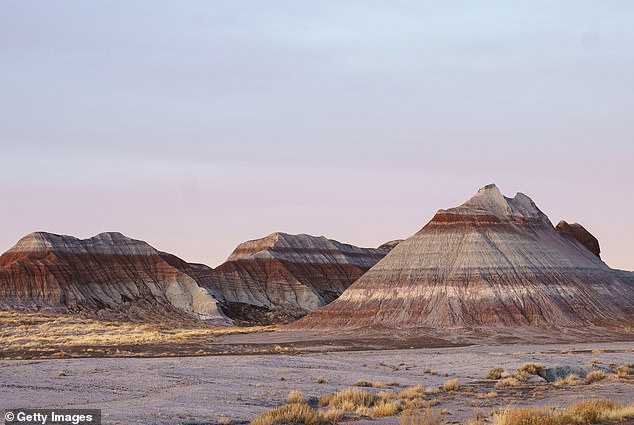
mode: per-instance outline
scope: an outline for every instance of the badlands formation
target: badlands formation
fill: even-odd
[[[296,329],[386,328],[395,329],[431,328],[435,329],[502,326],[507,327],[529,326],[559,328],[577,328],[589,325],[609,326],[632,325],[634,314],[634,273],[613,270],[600,260],[598,241],[580,226],[560,223],[557,230],[527,195],[519,193],[513,198],[505,198],[495,185],[488,185],[478,191],[476,195],[461,206],[439,211],[423,229],[397,246],[384,258],[352,285],[334,302],[311,313],[290,327]]]
[[[236,323],[267,323],[292,320],[335,299],[352,283],[389,252],[389,247],[374,249],[359,248],[321,237],[275,233],[265,238],[242,243],[224,264],[215,269],[200,264],[190,264],[173,255],[158,251],[145,242],[128,238],[118,233],[103,233],[87,240],[39,232],[24,237],[12,248],[0,257],[0,309],[32,309],[63,312],[81,312],[109,320],[115,318],[156,321],[171,319],[199,319],[216,323],[235,319]]]
[[[292,320],[331,302],[341,295],[348,287],[388,253],[391,245],[376,249],[356,247],[325,238],[303,234],[293,235],[282,233],[273,233],[267,237],[242,243],[236,248],[227,261],[213,270],[199,267],[198,281],[211,292],[229,316],[260,323]]]
[[[184,319],[190,318],[223,322],[227,319],[218,309],[216,300],[190,276],[173,265],[179,263],[180,259],[158,251],[145,242],[128,238],[119,233],[103,233],[85,240],[42,232],[27,235],[0,257],[0,307],[4,309],[16,308],[41,309],[64,312],[90,311],[105,319],[120,318],[139,320],[162,320],[173,317]]]

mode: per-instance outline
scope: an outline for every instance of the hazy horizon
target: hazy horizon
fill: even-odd
[[[320,2],[316,3],[236,1],[161,3],[148,1],[96,3],[76,2],[0,2],[0,174],[3,178],[0,247],[3,253],[29,232],[44,231],[86,238],[104,231],[117,231],[189,261],[217,266],[239,243],[278,231],[322,235],[350,244],[370,247],[415,233],[440,209],[460,205],[487,183],[496,183],[506,197],[521,191],[532,198],[552,221],[579,222],[600,240],[603,260],[611,267],[634,270],[633,244],[634,112],[634,4],[628,1],[494,2],[435,1],[423,2]]]

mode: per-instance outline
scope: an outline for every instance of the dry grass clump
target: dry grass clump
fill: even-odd
[[[495,388],[501,389],[502,388],[510,388],[517,387],[521,385],[521,383],[517,378],[513,377],[508,377],[498,381],[495,385]]]
[[[502,374],[504,371],[504,369],[500,367],[497,367],[490,369],[485,376],[485,379],[498,380],[502,378]]]
[[[328,406],[332,400],[333,398],[333,394],[322,394],[318,399],[318,403],[319,407],[321,407]]]
[[[409,387],[402,390],[398,393],[398,398],[405,399],[413,399],[419,397],[423,394],[425,388],[421,385],[414,385],[416,386]]]
[[[545,371],[542,365],[537,363],[527,363],[517,369],[518,374],[521,375],[537,375],[543,377],[545,376]]]
[[[604,372],[600,370],[596,370],[591,372],[586,375],[585,380],[585,384],[591,384],[595,382],[597,382],[605,378],[605,374]]]
[[[534,407],[532,408],[516,408],[512,409],[508,408],[495,414],[493,418],[493,425],[573,425],[571,417],[561,415],[557,418],[551,409],[540,407]]]
[[[103,321],[76,316],[39,313],[0,311],[0,338],[6,347],[10,346],[12,350],[40,350],[44,347],[51,352],[71,351],[75,347],[93,347],[85,352],[90,353],[101,347],[111,349],[121,345],[142,345],[176,343],[209,342],[215,336],[231,334],[273,331],[276,326],[232,327],[172,327],[162,324],[142,324],[129,322]]]
[[[376,396],[366,391],[359,388],[348,388],[333,394],[328,405],[334,408],[338,408],[346,410],[354,410],[360,407],[371,407],[375,402],[377,398]]]
[[[397,386],[400,384],[396,383],[389,383],[389,384],[382,381],[377,381],[373,383],[369,381],[363,380],[357,380],[353,385],[353,386],[360,387],[365,387],[384,388],[388,388],[392,386]]]
[[[576,374],[572,373],[563,378],[559,378],[551,384],[556,387],[569,386],[573,386],[577,385],[581,382],[581,378]]]
[[[615,368],[614,371],[617,376],[621,378],[626,378],[630,376],[632,372],[632,367],[629,365],[622,365]]]
[[[307,401],[307,399],[302,391],[293,389],[289,392],[287,398],[288,403],[291,404],[297,403],[301,404],[305,404]]]
[[[488,391],[490,392],[482,393],[478,393],[476,394],[476,398],[481,399],[491,399],[497,397],[497,392],[493,391]]]
[[[494,425],[579,425],[603,423],[607,421],[621,421],[627,418],[634,417],[634,403],[624,407],[607,399],[599,399],[597,400],[587,400],[581,401],[564,410],[557,410],[550,408],[540,407],[526,408],[506,409],[495,414],[493,422]]]
[[[458,391],[460,386],[458,378],[448,380],[444,382],[443,387],[444,391],[449,392],[454,391]]]
[[[330,423],[335,423],[341,420],[344,416],[345,412],[343,409],[329,408],[329,409],[321,411],[319,413],[321,417],[325,422]]]
[[[225,416],[220,416],[218,420],[218,424],[221,425],[229,425],[233,424],[233,422],[229,417]]]
[[[251,423],[251,425],[284,425],[288,424],[305,425],[321,425],[323,422],[322,418],[316,411],[305,404],[295,403],[280,406],[264,413],[254,419]]]
[[[425,391],[426,394],[436,394],[440,392],[441,391],[439,387],[428,387]]]
[[[396,402],[387,402],[383,400],[377,402],[372,409],[371,417],[384,417],[395,416],[400,410],[400,403]]]
[[[411,410],[407,410],[402,413],[399,418],[400,425],[442,425],[443,421],[442,416],[439,412],[429,409],[427,409],[423,412]]]
[[[365,406],[358,406],[356,409],[355,413],[360,417],[364,417],[368,418],[371,417],[372,413],[372,411],[369,407]]]

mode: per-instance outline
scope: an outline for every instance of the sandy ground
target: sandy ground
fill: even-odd
[[[166,358],[98,358],[0,361],[0,409],[21,407],[44,408],[103,408],[104,423],[139,424],[216,424],[221,415],[229,417],[236,423],[247,422],[260,413],[283,403],[289,389],[299,389],[309,396],[318,396],[350,386],[358,380],[397,382],[402,386],[421,384],[426,387],[442,385],[447,379],[458,378],[464,388],[472,388],[477,392],[493,391],[494,382],[481,379],[490,368],[499,366],[511,371],[528,362],[538,362],[547,367],[564,366],[578,366],[590,370],[589,361],[597,358],[601,365],[634,363],[634,342],[581,344],[476,346],[441,348],[331,352],[310,352],[302,354],[237,355]],[[538,404],[565,406],[579,398],[604,396],[622,402],[634,401],[634,383],[630,382],[604,382],[568,388],[500,390],[495,398],[483,400],[466,391],[438,395],[438,409],[447,409],[446,423],[462,423],[476,411],[487,413],[499,407]],[[355,423],[398,423],[394,417],[377,420],[363,420]]]

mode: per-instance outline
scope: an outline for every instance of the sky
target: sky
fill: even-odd
[[[409,236],[424,226],[438,209],[460,205],[486,184],[495,182],[508,197],[523,191],[554,221],[580,222],[600,240],[603,259],[612,267],[634,270],[634,196],[634,3],[630,1],[340,1],[88,1],[0,0],[0,252],[9,249],[20,237],[37,230],[86,238],[104,231],[118,231],[188,260],[215,266],[224,261],[238,243],[279,231],[320,235],[361,246],[377,246],[386,241]]]

